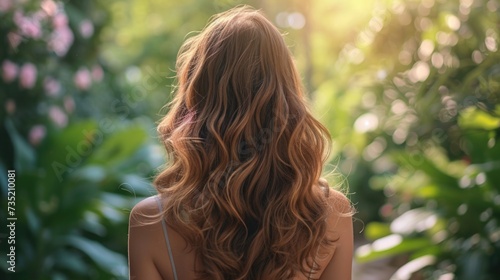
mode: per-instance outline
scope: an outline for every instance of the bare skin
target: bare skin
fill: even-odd
[[[139,202],[131,211],[129,225],[128,251],[130,280],[170,280],[174,278],[163,233],[161,223],[146,226],[140,225],[140,221],[145,221],[144,217],[139,213],[152,214],[158,213],[158,206],[155,197],[150,197]],[[334,250],[326,251],[320,249],[320,255],[328,254],[324,259],[316,259],[322,268],[315,274],[310,276],[315,279],[351,280],[353,248],[353,236],[352,217],[342,217],[338,212],[348,212],[349,202],[341,192],[331,191],[329,201],[332,208],[338,210],[332,212],[327,219],[329,235],[334,238],[339,237]],[[168,227],[168,231],[178,278],[185,280],[195,279],[194,268],[195,255],[193,251],[188,252],[185,240],[172,228]],[[299,275],[294,280],[307,280],[305,276]]]

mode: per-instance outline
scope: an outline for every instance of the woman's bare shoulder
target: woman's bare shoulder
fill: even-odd
[[[332,214],[336,215],[345,216],[345,215],[352,216],[353,212],[353,208],[351,202],[347,197],[345,194],[340,191],[330,188],[328,192],[327,199],[328,204],[331,210],[332,210]]]
[[[155,221],[150,216],[154,215],[159,213],[159,209],[157,200],[157,196],[150,196],[138,202],[132,209],[130,215],[130,225],[142,225],[145,223]]]

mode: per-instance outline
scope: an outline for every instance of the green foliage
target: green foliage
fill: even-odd
[[[128,210],[142,197],[151,195],[153,191],[149,184],[137,180],[135,176],[149,176],[151,171],[158,165],[158,159],[151,152],[144,154],[141,147],[148,148],[145,130],[132,123],[114,132],[101,135],[101,143],[94,143],[78,135],[87,129],[98,126],[95,122],[90,121],[83,123],[76,123],[59,132],[55,132],[35,151],[22,139],[17,139],[14,143],[14,150],[22,148],[27,149],[38,160],[29,168],[17,170],[16,207],[16,216],[24,218],[18,220],[16,231],[16,243],[23,245],[17,247],[17,275],[23,279],[108,279],[112,278],[127,279],[127,267],[126,258],[120,253],[113,252],[111,248],[123,250],[122,244],[126,244],[126,226],[128,222]],[[130,166],[142,165],[141,169],[149,171],[144,173]],[[2,183],[2,193],[7,194],[6,185]],[[4,254],[2,260],[3,269],[7,268]],[[87,150],[82,149],[82,143],[88,143]],[[17,156],[16,160],[23,161],[22,156]],[[117,137],[122,138],[117,146]],[[2,167],[2,172],[6,175],[6,170]],[[4,212],[1,218],[6,219]],[[117,232],[112,230],[119,227]],[[141,160],[137,160],[140,153]],[[131,175],[130,170],[136,174]]]
[[[15,251],[15,273],[10,272],[6,253],[0,256],[0,278],[5,279],[13,275],[17,279],[129,279],[126,252],[128,216],[130,210],[137,201],[154,193],[149,179],[162,161],[163,152],[154,143],[154,125],[151,120],[137,117],[144,108],[143,102],[149,90],[159,87],[163,82],[155,71],[144,77],[157,83],[143,82],[149,86],[123,84],[118,78],[121,73],[114,72],[100,56],[99,35],[109,16],[107,9],[96,1],[55,2],[48,1],[15,1],[10,4],[0,4],[0,62],[2,66],[2,76],[0,80],[0,99],[3,105],[0,111],[0,133],[1,145],[0,176],[1,204],[0,219],[6,221],[8,217],[16,217],[15,240]],[[7,170],[15,170],[15,206],[12,202],[13,192],[7,186]],[[7,213],[7,204],[15,210]]]
[[[428,148],[418,157],[412,157],[407,151],[402,151],[396,157],[400,165],[399,172],[388,178],[387,187],[392,188],[401,198],[393,201],[393,206],[398,214],[389,225],[390,232],[381,224],[370,224],[367,231],[367,236],[376,240],[370,245],[366,245],[357,251],[358,261],[368,261],[382,257],[395,255],[404,252],[412,253],[412,258],[428,255],[436,256],[436,261],[428,271],[422,272],[430,278],[446,273],[453,273],[460,279],[470,279],[471,275],[480,275],[482,279],[491,279],[498,274],[497,267],[500,249],[499,227],[500,208],[498,187],[500,183],[498,179],[500,151],[500,146],[488,147],[490,130],[476,131],[461,127],[462,131],[462,139],[469,149],[466,150],[475,159],[449,161],[444,154],[444,150]],[[422,246],[417,246],[403,252],[400,247],[416,238],[423,241]],[[399,242],[390,243],[384,240],[386,234],[399,235]],[[465,123],[475,126],[484,126],[488,123],[474,123],[469,120]],[[467,114],[473,114],[469,108],[468,113],[458,119],[460,124]],[[382,251],[378,250],[376,244],[385,244]],[[413,210],[402,210],[411,207]],[[496,117],[497,122],[500,117]]]
[[[500,129],[500,118],[498,102],[500,95],[499,79],[500,55],[498,51],[500,14],[498,1],[411,1],[388,1],[388,6],[370,20],[369,28],[363,31],[355,44],[346,47],[344,58],[338,62],[355,74],[342,86],[360,98],[362,104],[353,110],[354,124],[352,133],[362,138],[354,148],[354,159],[368,162],[371,166],[370,185],[372,189],[381,190],[388,198],[380,212],[387,223],[373,222],[367,226],[366,236],[374,242],[358,249],[356,256],[360,262],[406,253],[410,261],[395,274],[395,279],[409,279],[415,272],[426,279],[437,279],[441,275],[450,274],[459,279],[494,279],[499,273],[500,255],[499,220],[500,214],[499,177],[500,148],[497,142]],[[359,95],[360,85],[366,90]],[[354,57],[353,53],[364,58]]]

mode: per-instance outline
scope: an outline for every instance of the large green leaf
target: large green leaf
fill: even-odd
[[[82,259],[80,254],[76,254],[72,252],[65,250],[60,250],[54,254],[54,260],[57,264],[58,268],[67,269],[76,273],[80,275],[87,275],[89,267],[87,263]]]
[[[458,188],[458,184],[457,179],[450,175],[445,172],[439,168],[429,159],[424,155],[413,156],[408,153],[404,152],[395,153],[395,157],[397,161],[411,170],[419,170],[424,172],[434,182],[442,187],[454,188]]]
[[[82,251],[95,262],[95,264],[99,266],[103,269],[118,277],[122,278],[126,276],[128,268],[127,263],[127,259],[122,255],[112,251],[100,244],[94,241],[75,235],[70,236],[66,237],[67,244],[72,246]]]
[[[40,149],[40,167],[44,169],[44,175],[41,179],[45,181],[46,185],[50,187],[61,184],[73,171],[83,166],[87,157],[94,151],[99,140],[97,134],[97,124],[93,121],[86,121],[72,124],[59,133],[52,134],[44,143]]]
[[[99,190],[97,186],[91,183],[79,182],[79,183],[70,188],[65,188],[66,190],[62,193],[60,195],[55,202],[56,206],[55,210],[46,217],[46,225],[51,227],[51,229],[56,229],[66,233],[68,231],[73,227],[77,226],[80,222],[86,210],[92,209],[94,207],[99,196]]]
[[[95,165],[87,165],[80,168],[71,173],[70,178],[71,180],[84,181],[88,182],[89,183],[98,184],[106,178],[110,174],[107,174],[107,170],[101,166]]]
[[[375,241],[370,244],[360,246],[356,251],[355,257],[357,261],[361,263],[376,260],[381,258],[394,256],[402,253],[406,253],[411,252],[415,250],[422,249],[433,244],[428,238],[421,237],[415,238],[405,238],[402,236],[397,234],[393,234],[388,236],[381,238]]]
[[[14,167],[17,172],[20,173],[27,170],[33,169],[35,165],[36,160],[36,156],[35,151],[31,145],[20,135],[14,125],[10,119],[5,119],[5,128],[10,137],[13,144],[15,158],[14,161]]]
[[[147,135],[145,131],[141,126],[135,125],[115,132],[105,138],[103,143],[92,154],[88,160],[88,164],[101,164],[105,166],[112,166],[128,160],[144,143],[147,138]]]

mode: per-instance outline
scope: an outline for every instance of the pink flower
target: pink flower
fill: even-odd
[[[74,99],[70,96],[66,96],[64,99],[64,107],[67,113],[71,114],[74,111],[75,105]]]
[[[52,16],[56,13],[57,9],[57,5],[53,2],[55,1],[49,0],[43,0],[41,4],[41,7],[44,12],[49,16]]]
[[[29,139],[30,143],[34,146],[37,146],[46,135],[46,130],[45,126],[41,125],[34,125],[30,130],[29,135]]]
[[[21,11],[16,11],[14,14],[13,20],[18,27],[20,31],[21,34],[27,37],[29,37],[37,39],[41,37],[42,36],[42,32],[41,25],[39,20],[35,18],[25,17]]]
[[[9,100],[6,100],[5,105],[6,112],[11,115],[12,114],[15,112],[16,106],[15,102],[11,99],[7,99]]]
[[[16,49],[19,44],[21,43],[22,37],[18,34],[14,32],[9,32],[7,35],[8,40],[10,44],[13,49]]]
[[[104,75],[102,67],[99,65],[97,64],[93,66],[92,71],[92,77],[94,81],[98,82],[102,80]]]
[[[6,12],[11,9],[13,2],[12,4],[12,0],[0,0],[0,12]]]
[[[77,88],[81,89],[82,90],[86,90],[90,87],[92,82],[91,77],[91,75],[88,69],[84,68],[80,68],[76,73],[74,76],[74,82]]]
[[[37,11],[32,15],[32,17],[33,19],[40,22],[43,21],[48,17],[46,12],[42,9]]]
[[[392,215],[393,213],[393,208],[391,204],[387,203],[380,208],[380,212],[381,216],[386,217],[388,217]]]
[[[9,82],[13,81],[16,77],[18,73],[18,66],[14,63],[8,60],[4,60],[4,61],[2,64],[2,76],[5,82]]]
[[[26,19],[20,27],[21,33],[22,34],[28,37],[34,38],[37,39],[41,37],[42,36],[42,32],[40,24],[40,22],[33,19]]]
[[[55,79],[51,77],[46,77],[44,80],[44,89],[46,93],[47,97],[48,96],[54,97],[57,96],[60,91],[61,87],[60,83]]]
[[[54,51],[57,55],[61,57],[65,55],[73,43],[74,37],[73,33],[70,28],[66,25],[55,29],[51,35],[48,44],[49,49]]]
[[[92,36],[94,31],[94,27],[91,21],[87,19],[81,22],[79,26],[80,32],[83,38],[88,38]]]
[[[54,17],[52,22],[53,26],[55,29],[67,27],[68,23],[68,19],[65,13],[59,12]]]
[[[22,22],[24,18],[24,15],[22,11],[18,10],[16,10],[13,15],[13,20],[16,25],[21,25]]]
[[[22,88],[31,89],[35,84],[37,76],[37,70],[34,64],[30,63],[25,63],[21,68],[19,73],[19,77],[20,85]]]
[[[68,121],[67,115],[58,107],[56,106],[52,106],[49,110],[49,117],[58,127],[62,128],[66,126]]]

